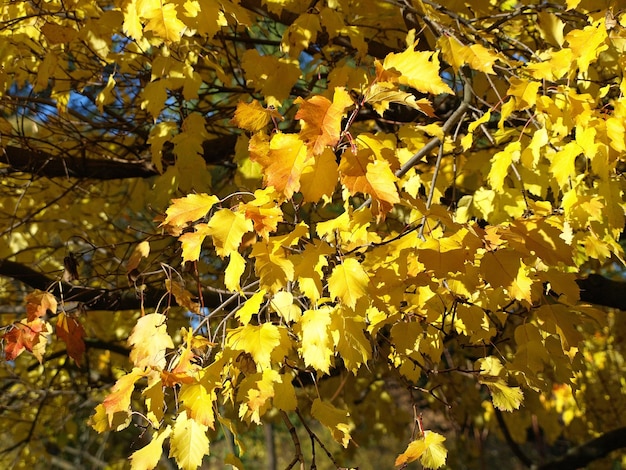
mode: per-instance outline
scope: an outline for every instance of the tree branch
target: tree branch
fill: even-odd
[[[584,279],[580,279],[576,281],[580,288],[580,297],[583,301],[595,304],[614,308],[626,311],[626,282],[614,281],[597,274],[592,274]]]
[[[85,178],[99,180],[105,180],[135,178],[149,178],[159,174],[155,167],[147,160],[134,161],[115,159],[97,158],[79,158],[56,155],[42,151],[13,146],[7,146],[0,151],[0,162],[9,165],[13,171],[18,171],[49,178],[66,177]],[[234,148],[237,139],[237,135],[228,135],[203,142],[203,157],[207,164],[223,164],[230,161],[230,157],[234,154]],[[164,161],[175,161],[172,155],[164,155]]]
[[[618,449],[626,447],[626,427],[622,427],[605,433],[598,437],[579,446],[570,449],[563,457],[544,464],[531,467],[535,470],[572,470],[582,468],[595,460],[605,457],[611,452]]]
[[[155,291],[148,289],[144,292],[143,299],[140,298],[133,287],[114,289],[109,289],[80,286],[52,279],[42,273],[22,264],[7,260],[0,260],[0,276],[8,277],[20,282],[32,288],[50,292],[58,298],[62,297],[65,302],[80,302],[87,308],[91,310],[136,310],[141,308],[142,302],[145,308],[155,308],[168,293],[164,291]],[[222,304],[218,293],[208,291],[203,294],[205,307],[212,309]]]

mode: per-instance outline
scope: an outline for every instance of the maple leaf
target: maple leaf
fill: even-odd
[[[140,378],[145,376],[145,372],[136,367],[129,373],[124,375],[117,380],[110,392],[104,400],[102,404],[106,413],[109,426],[112,426],[114,420],[114,416],[118,413],[129,413],[132,392],[134,392],[135,384]]]
[[[207,426],[203,425],[188,417],[186,411],[182,410],[178,415],[174,424],[170,438],[170,449],[169,456],[174,457],[179,467],[184,470],[195,470],[200,466],[205,455],[209,453],[209,440],[207,436]]]
[[[287,134],[277,133],[272,138],[270,142],[269,153],[269,164],[266,169],[264,177],[266,186],[272,186],[287,199],[291,198],[293,194],[300,189],[300,178],[303,171],[309,158],[307,148],[304,141],[294,134]]]
[[[254,100],[250,103],[239,102],[232,121],[236,125],[242,129],[252,132],[256,132],[261,130],[267,126],[273,119],[278,120],[284,119],[274,107],[265,108],[256,100]]]
[[[246,265],[246,261],[242,255],[237,251],[230,252],[230,257],[228,265],[225,270],[224,275],[224,284],[227,289],[231,291],[241,291],[240,281],[241,277],[245,271]]]
[[[397,178],[391,170],[388,162],[379,160],[369,162],[369,152],[361,149],[356,156],[350,152],[344,152],[339,168],[341,182],[342,182],[353,196],[358,193],[369,194],[375,202],[380,205],[380,211],[383,215],[388,212],[400,201],[395,182]]]
[[[268,323],[264,323],[257,326],[248,324],[230,331],[227,336],[227,345],[232,348],[244,351],[250,354],[257,365],[257,370],[261,370],[272,367],[270,358],[273,350],[281,343],[281,337],[279,327]]]
[[[169,424],[165,429],[158,433],[154,433],[149,444],[136,451],[130,456],[131,466],[131,470],[151,470],[157,466],[163,451],[163,442],[170,436],[172,428]]]
[[[131,362],[138,368],[149,367],[155,367],[162,370],[166,364],[165,354],[167,349],[173,349],[174,345],[172,339],[167,332],[166,319],[165,315],[157,313],[152,313],[141,317],[137,322],[128,339],[128,343],[131,348],[130,357]]]
[[[328,306],[323,306],[317,309],[304,311],[298,323],[301,341],[299,352],[304,361],[307,366],[311,366],[318,370],[327,374],[329,373],[332,360],[333,351],[332,337],[329,329],[331,322],[331,315],[332,307]]]
[[[244,304],[236,311],[235,315],[242,324],[246,325],[250,322],[252,315],[258,313],[261,305],[264,299],[266,293],[265,289],[261,289],[244,302]]]
[[[174,199],[166,211],[166,217],[161,226],[170,225],[177,227],[181,227],[190,222],[192,222],[204,217],[219,200],[216,196],[205,194],[190,194],[182,198]]]
[[[56,325],[56,334],[67,346],[67,355],[72,358],[79,367],[83,355],[86,349],[84,341],[85,332],[82,326],[75,318],[67,316],[64,312],[60,312]]]
[[[419,459],[423,466],[430,469],[437,469],[444,465],[447,457],[447,451],[443,445],[445,437],[432,431],[425,430],[419,438],[411,442],[404,453],[399,455],[395,462],[395,466],[402,466]]]
[[[334,439],[345,447],[347,447],[351,439],[350,433],[352,426],[348,419],[350,413],[335,407],[329,403],[317,398],[312,402],[311,415],[321,423],[329,430]]]
[[[336,87],[332,102],[323,96],[317,95],[305,100],[299,98],[294,101],[301,106],[295,116],[296,119],[300,119],[302,128],[300,132],[300,138],[306,142],[311,148],[314,155],[320,155],[326,146],[335,146],[339,141],[341,134],[341,122],[346,108],[353,104],[353,100],[345,89],[341,87]]]
[[[359,298],[367,295],[367,289],[369,282],[369,277],[359,262],[353,258],[347,258],[339,265],[335,266],[328,280],[328,285],[330,293],[333,298],[338,298],[348,307],[353,308]]]
[[[300,188],[304,201],[309,202],[317,202],[324,196],[330,197],[334,192],[337,185],[338,177],[338,167],[335,155],[331,148],[326,147],[315,159],[311,160],[303,169],[300,178]]]
[[[4,343],[5,357],[8,362],[14,360],[25,350],[31,352],[41,364],[43,360],[43,355],[48,342],[48,338],[52,331],[51,325],[40,318],[34,318],[31,322],[26,319],[13,324],[11,328],[2,336]]]
[[[383,82],[388,81],[408,85],[423,93],[428,93],[435,94],[446,93],[453,94],[452,89],[441,79],[439,67],[439,60],[436,52],[420,51],[415,50],[416,44],[407,48],[404,52],[398,53],[391,53],[386,56],[382,64],[377,61],[376,64],[378,80]]]
[[[148,24],[144,27],[145,31],[151,31],[157,36],[168,42],[179,41],[186,26],[182,21],[177,18],[176,4],[166,3],[162,0],[139,0],[138,3],[144,18],[148,19]]]
[[[39,290],[35,290],[26,296],[26,309],[28,321],[32,321],[45,315],[49,311],[54,314],[57,310],[57,302],[55,297],[50,293]]]
[[[243,235],[253,229],[253,225],[251,221],[245,218],[244,214],[226,209],[221,209],[212,216],[206,228],[205,233],[211,236],[217,255],[223,258],[229,255],[233,252],[236,252],[241,242]]]

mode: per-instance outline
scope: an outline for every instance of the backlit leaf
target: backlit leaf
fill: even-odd
[[[367,289],[369,282],[369,277],[359,262],[353,258],[345,258],[343,262],[334,268],[328,282],[330,293],[334,298],[339,298],[347,307],[354,308],[358,299],[367,295]]]
[[[174,424],[170,438],[170,447],[169,456],[174,457],[179,467],[183,470],[196,470],[202,463],[203,457],[209,453],[209,440],[207,436],[207,426],[198,423],[194,420],[188,417],[186,411],[182,410],[178,415]]]

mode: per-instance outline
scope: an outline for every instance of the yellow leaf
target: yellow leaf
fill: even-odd
[[[510,81],[511,84],[508,90],[507,94],[515,97],[516,109],[522,110],[536,105],[538,92],[541,85],[539,81],[531,81],[524,79],[519,79],[513,76]]]
[[[178,398],[185,410],[189,412],[189,416],[197,423],[214,429],[215,417],[213,407],[217,397],[216,392],[212,389],[207,390],[203,383],[194,383],[190,384],[182,384]]]
[[[399,455],[395,462],[395,466],[402,466],[419,459],[421,463],[425,468],[436,469],[444,465],[447,457],[447,451],[443,444],[445,437],[437,433],[425,429],[422,436],[410,443],[404,453]]]
[[[102,404],[105,410],[108,420],[109,427],[114,423],[114,417],[118,412],[125,413],[129,413],[132,392],[133,392],[136,381],[146,374],[140,369],[135,367],[131,372],[123,376],[117,380],[111,391],[104,400]]]
[[[207,426],[199,424],[195,420],[188,418],[185,409],[179,413],[174,424],[170,438],[170,449],[169,456],[174,457],[179,467],[183,470],[195,470],[202,464],[203,456],[209,453],[209,440],[206,434],[207,430]]]
[[[247,325],[250,321],[252,316],[253,315],[259,312],[260,307],[264,299],[266,292],[263,288],[261,290],[245,301],[241,308],[237,310],[235,315],[243,325]]]
[[[508,174],[510,166],[513,162],[518,162],[521,154],[521,141],[510,142],[502,151],[496,153],[491,160],[491,168],[489,172],[488,178],[490,185],[495,191],[500,193],[504,191],[504,181]]]
[[[532,302],[531,293],[531,289],[533,282],[528,276],[527,269],[518,253],[510,250],[498,250],[498,251],[485,253],[481,261],[480,271],[483,278],[494,287],[504,287],[514,299]]]
[[[200,304],[192,300],[193,295],[186,289],[182,283],[167,279],[165,283],[167,290],[171,295],[173,295],[178,305],[184,307],[191,312],[198,314],[200,314]]]
[[[206,229],[206,233],[211,236],[217,255],[223,258],[237,251],[242,239],[244,233],[251,231],[253,227],[252,222],[239,212],[234,212],[228,209],[221,209],[214,214],[211,218]]]
[[[241,291],[240,282],[241,277],[245,271],[246,261],[242,255],[237,251],[232,251],[230,255],[229,263],[224,272],[224,285],[228,290],[237,292]]]
[[[66,26],[64,26],[54,23],[47,22],[41,27],[41,31],[51,45],[69,43],[77,37],[78,31],[73,28]]]
[[[252,132],[260,131],[270,123],[272,119],[280,120],[284,119],[274,107],[266,108],[262,107],[260,103],[256,100],[254,100],[250,103],[239,102],[232,121],[236,125],[240,128]]]
[[[332,307],[328,306],[323,306],[317,309],[305,311],[300,319],[298,326],[300,332],[301,344],[299,350],[300,356],[303,358],[305,365],[313,367],[317,370],[328,374],[330,369],[333,352],[332,345],[332,339],[329,328],[331,323],[331,315]]]
[[[300,178],[309,158],[306,143],[294,134],[288,134],[276,133],[270,142],[269,163],[265,172],[265,180],[266,186],[273,186],[278,192],[283,194],[285,198],[290,199],[294,193],[300,189]]]
[[[149,444],[136,451],[130,456],[131,466],[131,470],[149,470],[153,469],[157,466],[162,454],[164,440],[170,436],[171,432],[171,426],[168,425],[162,432],[154,433]]]
[[[589,65],[597,59],[600,54],[608,48],[608,40],[607,31],[604,22],[604,18],[603,20],[587,26],[583,29],[574,29],[567,34],[565,38],[572,52],[577,64],[579,71],[583,73],[588,71]]]
[[[500,59],[499,55],[487,49],[483,46],[479,44],[474,44],[470,46],[464,45],[452,36],[444,35],[437,41],[440,47],[445,61],[449,63],[457,72],[463,65],[467,64],[472,69],[489,74],[494,74],[493,65],[496,60]]]
[[[310,146],[314,155],[320,155],[326,146],[334,147],[339,141],[341,134],[341,125],[345,109],[353,104],[353,100],[348,93],[343,87],[336,87],[334,93],[332,102],[319,94],[306,100],[299,98],[295,99],[295,104],[299,104],[300,108],[294,117],[301,120],[301,125],[300,138]]]
[[[336,349],[343,360],[346,368],[355,374],[360,366],[368,361],[371,357],[372,347],[364,332],[366,325],[364,317],[357,315],[353,312],[345,308],[335,308],[332,313],[332,321],[330,327]]]
[[[288,322],[298,321],[301,314],[300,308],[294,304],[294,299],[291,293],[292,292],[280,291],[275,294],[270,302],[271,307],[281,317]]]
[[[213,206],[219,200],[215,195],[201,194],[190,194],[182,198],[174,199],[166,211],[166,217],[161,226],[170,225],[177,227],[182,227],[187,223],[192,222],[206,216]]]
[[[152,313],[144,316],[139,319],[128,339],[128,343],[131,348],[130,359],[136,367],[142,368],[147,367],[155,367],[162,370],[166,365],[166,360],[165,355],[167,349],[173,349],[174,345],[172,339],[167,332],[166,319],[165,315],[157,313]]]
[[[310,43],[315,41],[318,34],[321,30],[319,14],[315,13],[304,13],[297,17],[285,32],[282,41],[282,49],[292,57],[297,57],[304,50],[308,48]]]
[[[336,441],[342,444],[344,448],[347,447],[351,439],[350,433],[352,426],[348,420],[349,412],[335,407],[329,403],[316,398],[313,402],[311,410],[311,415],[330,430],[331,434]]]
[[[150,245],[148,241],[142,241],[135,247],[127,263],[126,269],[128,273],[129,273],[137,268],[142,258],[147,258],[150,252]]]
[[[411,86],[420,92],[434,94],[446,93],[453,94],[452,89],[440,78],[439,60],[436,52],[418,51],[415,50],[416,44],[407,48],[404,52],[398,53],[391,53],[386,56],[382,65],[378,62],[376,63],[378,80],[383,81],[389,81]]]
[[[335,190],[338,180],[338,167],[335,154],[330,148],[326,147],[315,159],[311,159],[302,171],[300,179],[300,191],[305,202],[318,202],[323,196],[331,197]]]
[[[257,365],[257,370],[262,370],[271,368],[271,355],[273,351],[281,342],[281,335],[278,327],[267,322],[257,326],[248,324],[242,327],[237,328],[228,332],[227,339],[227,344],[230,348],[241,350],[250,354]]]
[[[148,22],[144,29],[146,31],[152,31],[158,37],[168,42],[179,41],[186,27],[184,23],[177,18],[176,4],[167,3],[163,0],[139,0],[138,3],[144,18],[148,19]]]
[[[485,382],[491,393],[494,407],[500,410],[509,412],[519,408],[523,400],[523,393],[520,387],[511,387],[506,384],[502,378],[494,382]]]
[[[181,255],[183,262],[192,262],[198,260],[201,252],[202,245],[207,235],[207,224],[201,223],[195,226],[193,232],[187,232],[182,234],[178,239],[181,244],[182,251],[182,255]]]
[[[345,258],[342,263],[334,268],[328,282],[329,290],[332,297],[340,299],[342,303],[353,309],[358,299],[367,295],[367,289],[369,282],[369,278],[366,272],[359,262],[353,258]]]

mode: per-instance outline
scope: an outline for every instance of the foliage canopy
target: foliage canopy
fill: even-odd
[[[0,8],[0,170],[2,177],[0,266],[2,335],[1,461],[27,467],[47,454],[98,467],[106,450],[110,464],[150,470],[169,456],[181,469],[195,469],[212,458],[242,469],[247,456],[241,438],[254,425],[283,422],[294,443],[291,466],[316,458],[303,452],[294,422],[337,468],[379,437],[392,434],[409,440],[393,451],[397,468],[418,460],[426,468],[458,467],[468,452],[467,434],[496,432],[524,464],[556,468],[568,462],[524,445],[529,431],[548,446],[563,438],[572,446],[591,442],[602,451],[586,460],[606,457],[625,433],[624,319],[614,311],[592,307],[589,302],[626,310],[621,283],[605,278],[625,263],[620,239],[625,223],[624,169],[626,162],[626,1],[541,1],[249,0],[54,0],[47,2],[4,2]],[[229,435],[235,444],[226,456],[213,455],[210,443]],[[129,438],[99,442],[92,431]],[[336,443],[334,448],[318,436],[326,432]]]

